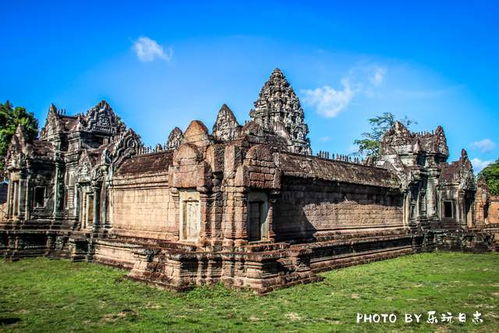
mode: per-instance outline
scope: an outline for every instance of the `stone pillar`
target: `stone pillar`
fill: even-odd
[[[457,220],[460,227],[464,228],[466,227],[465,212],[465,200],[464,191],[459,191],[458,198],[456,202],[456,211],[457,211],[459,215]]]
[[[25,206],[24,216],[25,220],[29,220],[31,215],[32,206],[32,189],[30,185],[30,183],[31,177],[28,175],[25,181],[26,186],[25,191],[25,202],[24,206]]]
[[[174,207],[174,210],[175,214],[173,214],[174,218],[174,224],[176,228],[175,232],[173,232],[173,236],[178,240],[180,240],[180,227],[181,229],[180,212],[181,207],[180,202],[180,194],[178,189],[176,188],[171,188],[171,195],[172,203]]]
[[[81,187],[75,183],[74,188],[74,200],[73,207],[74,215],[80,226],[81,227],[82,220],[81,207],[81,195],[82,197]]]
[[[12,215],[13,194],[13,182],[9,180],[7,198],[7,207],[6,218],[9,219]]]
[[[277,194],[273,193],[269,196],[268,221],[268,240],[273,241],[274,241],[276,235],[274,231],[273,225],[274,217],[274,208],[277,201]]]
[[[62,167],[62,163],[60,161],[56,161],[55,166],[54,188],[53,217],[55,218],[61,216],[62,210],[62,203],[64,199],[64,171]]]
[[[233,223],[234,229],[234,236],[236,244],[234,245],[238,246],[246,243],[248,238],[247,225],[247,194],[241,192],[237,193],[237,191],[234,195],[234,219]]]
[[[223,213],[221,226],[222,230],[222,234],[224,241],[224,246],[229,247],[233,247],[234,231],[234,193],[232,188],[226,188],[225,194],[224,192],[223,197],[222,203],[223,201],[222,215]]]
[[[19,189],[20,183],[19,185],[19,180],[14,183],[14,203],[13,214],[16,219],[18,219],[19,213],[19,196],[20,198],[19,191],[20,193]]]
[[[98,229],[100,224],[100,186],[98,185],[94,185],[92,186],[93,196],[92,208],[93,212],[93,225],[92,227],[94,231]]]
[[[436,203],[435,194],[436,186],[436,182],[434,178],[430,178],[428,179],[426,195],[427,199],[427,208],[426,206],[427,216],[430,218],[435,217],[436,213]]]
[[[27,181],[24,177],[19,180],[18,189],[19,194],[18,203],[18,216],[20,219],[24,219],[25,215],[26,208],[26,203],[27,193],[26,195],[27,189]]]
[[[209,206],[208,202],[209,198],[208,194],[200,192],[199,199],[200,218],[199,229],[199,242],[204,246],[206,245],[206,241],[210,238],[211,234],[210,229],[211,220],[209,212]]]
[[[106,186],[103,182],[100,188],[99,203],[99,208],[100,214],[99,221],[101,225],[105,228],[108,228],[107,211],[108,207],[107,188]]]
[[[218,193],[213,193],[210,199],[211,205],[210,213],[211,225],[211,229],[210,227],[212,245],[219,241],[221,237],[223,238],[223,213],[224,206],[223,197],[223,193],[217,192]]]

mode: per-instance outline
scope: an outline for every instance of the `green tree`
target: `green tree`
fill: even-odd
[[[15,132],[18,125],[22,125],[24,129],[24,133],[29,141],[36,138],[38,131],[38,122],[33,113],[29,112],[23,107],[14,107],[8,100],[4,104],[0,103],[0,174],[3,170],[5,156],[12,137]]]
[[[354,140],[354,144],[358,146],[357,154],[363,156],[379,157],[380,142],[383,136],[392,126],[397,120],[392,113],[386,112],[381,115],[369,119],[369,121],[371,128],[370,132],[362,133],[362,139],[358,139]],[[411,120],[406,117],[398,120],[400,122],[406,126],[411,126],[409,125],[418,123],[413,120]]]
[[[491,194],[494,195],[499,195],[499,159],[492,163],[490,164],[486,167],[478,174],[478,178],[483,178],[489,188]]]

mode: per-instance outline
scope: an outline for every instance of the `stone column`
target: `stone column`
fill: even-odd
[[[428,179],[426,195],[427,197],[427,215],[430,219],[431,218],[435,217],[436,213],[436,201],[435,196],[436,182],[434,178],[430,178]]]
[[[234,245],[238,246],[246,243],[248,238],[247,225],[247,194],[240,192],[238,193],[234,193],[234,219],[233,223],[234,227],[234,236],[236,244]]]
[[[223,245],[229,248],[233,246],[234,232],[234,193],[232,187],[226,187],[222,202],[223,203],[222,212],[222,220],[221,224],[223,239]]]
[[[25,181],[26,186],[25,193],[25,209],[24,216],[25,220],[29,220],[31,215],[32,206],[32,199],[31,201],[32,195],[32,189],[30,185],[30,181],[31,177],[28,175]]]
[[[207,193],[200,192],[199,207],[200,211],[199,237],[198,241],[202,243],[203,247],[205,245],[206,241],[210,238],[211,234],[210,229],[211,220],[209,212],[209,205],[208,203],[209,197]]]
[[[59,195],[59,171],[60,173],[59,167],[59,163],[55,162],[55,169],[54,184],[54,188],[53,207],[53,216],[55,219],[58,215],[58,210],[59,206],[58,201],[60,200]]]
[[[181,229],[180,212],[181,207],[180,200],[180,194],[178,189],[176,188],[171,188],[171,195],[172,203],[174,207],[174,210],[175,214],[173,214],[174,218],[174,224],[176,228],[175,232],[173,232],[173,236],[178,240],[180,240],[180,227]]]
[[[9,180],[7,196],[7,207],[6,218],[9,220],[12,214],[13,195],[13,182],[10,180]]]
[[[26,204],[27,194],[26,196],[27,188],[27,181],[24,177],[19,180],[18,190],[19,194],[18,205],[18,216],[20,219],[24,219],[25,215],[26,208]]]
[[[100,224],[100,186],[98,185],[94,185],[93,187],[92,185],[93,197],[93,201],[92,205],[93,213],[93,227],[92,227],[94,231],[98,229]]]
[[[274,242],[276,235],[273,227],[275,206],[277,202],[279,194],[278,192],[273,191],[269,196],[269,200],[268,219],[268,239]]]
[[[456,213],[458,213],[456,217],[456,221],[457,221],[459,226],[463,228],[467,227],[466,226],[466,222],[465,203],[465,198],[464,191],[459,191],[459,193],[456,202]]]
[[[99,200],[100,208],[100,223],[104,228],[108,228],[109,226],[107,217],[108,211],[107,213],[108,208],[107,187],[105,183],[102,183],[100,190],[100,202]]]

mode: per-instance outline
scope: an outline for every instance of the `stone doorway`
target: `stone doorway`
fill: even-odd
[[[248,215],[247,223],[248,241],[259,241],[268,239],[269,235],[268,210],[268,198],[266,193],[260,192],[251,192],[248,196]]]

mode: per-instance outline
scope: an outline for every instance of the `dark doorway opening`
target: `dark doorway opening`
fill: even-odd
[[[451,201],[444,201],[444,217],[447,218],[452,218],[453,216],[453,202]]]
[[[45,205],[45,187],[36,187],[34,193],[34,204],[35,208],[43,208]]]

